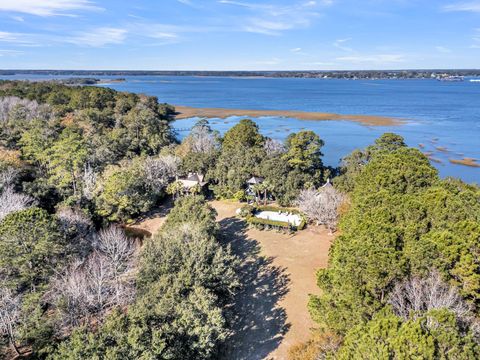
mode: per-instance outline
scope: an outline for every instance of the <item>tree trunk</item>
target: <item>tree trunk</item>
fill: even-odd
[[[74,170],[73,169],[71,173],[72,177],[72,181],[74,196],[76,196],[77,190],[76,182],[76,178]]]
[[[12,338],[10,338],[10,344],[11,344],[13,349],[16,354],[15,358],[16,357],[20,357],[21,355],[21,354],[18,348],[15,343],[15,340]]]

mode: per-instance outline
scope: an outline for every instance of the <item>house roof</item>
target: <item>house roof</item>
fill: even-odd
[[[264,178],[260,177],[253,176],[246,182],[249,184],[259,184],[263,182],[264,180]]]
[[[182,179],[178,179],[179,183],[180,181],[184,187],[189,189],[197,185],[199,185],[202,187],[208,183],[202,180],[204,180],[204,175],[202,174],[194,173],[190,173],[187,177]]]
[[[195,181],[199,183],[203,182],[204,178],[204,175],[202,174],[194,173],[190,173],[186,179],[187,180],[191,181]]]
[[[333,185],[331,183],[329,178],[327,178],[327,182],[321,187],[332,187]]]

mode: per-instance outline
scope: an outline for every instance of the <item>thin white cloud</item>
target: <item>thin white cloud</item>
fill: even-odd
[[[344,51],[348,52],[352,52],[353,50],[353,49],[344,45],[346,43],[350,41],[352,39],[350,38],[346,38],[344,39],[340,39],[336,40],[333,44],[333,46]]]
[[[66,42],[81,46],[96,47],[102,47],[111,44],[122,44],[126,38],[127,33],[126,29],[107,27],[103,27],[95,29],[91,31],[82,32],[72,37],[66,39]]]
[[[295,22],[276,20],[264,20],[260,18],[252,18],[249,20],[250,24],[244,26],[246,27],[242,28],[248,32],[270,35],[279,35],[283,31],[292,29],[300,25],[298,21],[294,23]],[[306,25],[305,21],[302,25]]]
[[[470,47],[470,48],[474,48],[476,49],[480,48],[480,28],[479,28],[475,30],[476,32],[472,38],[473,43]]]
[[[270,5],[262,4],[249,3],[237,1],[225,0],[220,0],[219,3],[223,4],[234,5],[251,9],[270,8]]]
[[[294,48],[290,49],[291,52],[296,53],[300,52],[302,49],[303,48],[297,47],[299,48]]]
[[[0,31],[0,44],[4,43],[17,46],[24,47],[58,46],[60,44],[70,44],[82,47],[103,47],[109,45],[119,45],[124,44],[128,37],[135,38],[153,39],[154,43],[144,43],[143,41],[138,43],[147,46],[165,45],[179,42],[181,38],[180,32],[198,32],[203,29],[187,28],[180,28],[175,26],[156,24],[130,24],[124,28],[108,27],[101,27],[62,35],[47,33],[23,33]]]
[[[217,3],[234,5],[248,8],[253,9],[272,9],[276,7],[271,4],[245,2],[232,0],[219,0]],[[332,0],[323,0],[319,1],[305,1],[293,6],[300,6],[305,8],[308,7],[313,7],[317,5],[327,6],[331,5],[335,2]],[[279,5],[278,8],[282,8]],[[182,0],[177,0],[180,1]]]
[[[17,56],[23,54],[24,52],[16,50],[6,50],[0,49],[0,57],[9,56]]]
[[[38,41],[37,36],[33,34],[23,33],[12,32],[0,31],[0,43],[7,43],[14,44],[20,46],[38,46]]]
[[[178,25],[144,22],[136,22],[134,23],[130,23],[126,28],[129,34],[137,37],[154,39],[156,42],[149,44],[145,44],[148,46],[164,45],[178,43],[187,40],[190,34],[206,33],[225,30],[222,28],[198,25]]]
[[[176,39],[179,37],[178,34],[159,31],[157,32],[153,32],[147,35],[149,37],[157,39],[169,39],[171,40]]]
[[[313,19],[321,15],[315,11],[317,7],[328,5],[332,2],[316,1],[295,1],[288,5],[276,5],[269,3],[250,2],[230,0],[219,0],[218,3],[227,5],[240,7],[251,14],[243,18],[237,18],[237,22],[244,25],[239,28],[243,31],[273,36],[282,34],[282,32],[289,30],[308,27]]]
[[[79,10],[97,10],[102,9],[89,0],[0,0],[0,11],[25,13],[26,14],[41,16],[70,15],[72,11]]]
[[[354,64],[371,64],[375,65],[391,63],[400,63],[405,61],[405,56],[400,54],[374,54],[372,55],[359,55],[351,56],[337,57],[336,60],[339,61],[346,62]]]
[[[435,48],[438,52],[443,53],[451,53],[452,51],[452,50],[446,47],[442,46],[436,46]]]
[[[5,42],[14,42],[18,39],[20,34],[18,33],[14,33],[10,32],[0,31],[0,41]]]
[[[191,0],[176,0],[180,3],[187,6],[198,9],[203,7],[204,6],[200,3],[194,2]]]
[[[443,10],[449,12],[480,12],[480,1],[468,1],[466,2],[462,2],[454,3],[447,5],[443,7]]]

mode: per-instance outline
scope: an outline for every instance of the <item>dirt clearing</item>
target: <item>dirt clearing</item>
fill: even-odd
[[[235,325],[236,335],[230,340],[225,359],[243,359],[247,360],[266,359],[286,359],[288,350],[292,344],[309,339],[310,330],[314,325],[307,310],[308,294],[319,294],[315,274],[316,270],[327,266],[329,248],[334,236],[328,235],[328,231],[322,227],[310,227],[293,235],[282,234],[274,231],[261,231],[254,229],[248,229],[244,221],[235,217],[235,210],[241,206],[236,203],[214,201],[210,204],[217,210],[224,240],[231,244],[233,251],[243,260],[242,275],[244,288],[237,298],[236,304],[238,315]]]

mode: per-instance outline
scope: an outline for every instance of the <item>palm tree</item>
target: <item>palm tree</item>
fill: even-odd
[[[272,184],[267,180],[266,180],[260,185],[262,185],[262,189],[264,194],[264,206],[268,205],[267,204],[267,197],[268,193],[274,192],[273,191],[274,189],[274,185]]]
[[[197,184],[195,185],[189,189],[189,193],[193,195],[198,194],[200,194],[202,190],[202,186],[201,188],[200,184]]]
[[[262,183],[259,183],[252,186],[252,190],[254,191],[255,197],[255,202],[257,202],[257,199],[260,199],[262,191],[263,191]]]
[[[179,181],[174,181],[176,182],[170,183],[167,187],[167,193],[173,196],[174,201],[183,190],[184,189],[183,184]]]

